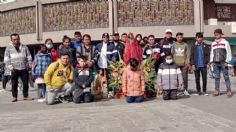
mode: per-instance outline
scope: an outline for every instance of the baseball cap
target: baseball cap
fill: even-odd
[[[165,33],[172,33],[172,30],[171,29],[167,29],[166,28]]]
[[[119,36],[119,33],[118,32],[114,32],[113,36]]]

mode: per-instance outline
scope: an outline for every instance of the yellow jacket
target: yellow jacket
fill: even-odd
[[[62,88],[67,82],[71,82],[73,79],[73,67],[69,65],[68,66],[64,66],[64,65],[59,62],[61,61],[56,61],[58,62],[55,62],[49,65],[49,66],[46,71],[44,75],[44,78],[47,88],[58,89]]]

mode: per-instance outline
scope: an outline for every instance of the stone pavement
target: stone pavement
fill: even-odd
[[[236,97],[228,98],[224,95],[218,97],[206,96],[192,96],[189,98],[183,98],[176,101],[164,101],[159,98],[148,101],[138,104],[128,104],[121,100],[113,99],[109,101],[103,101],[86,104],[80,104],[76,105],[73,103],[66,103],[50,106],[34,101],[20,101],[16,103],[11,103],[11,93],[7,93],[5,94],[0,94],[0,131],[7,132],[79,132],[147,132],[236,132],[236,116],[235,111],[236,107],[235,103],[236,101]],[[195,85],[192,74],[190,75],[189,84],[190,90],[195,90]],[[209,91],[212,91],[213,87],[213,80],[209,80],[208,87]],[[231,78],[233,90],[236,85],[236,78]],[[36,91],[32,89],[30,93],[32,96],[36,96]],[[222,83],[222,89],[225,88],[223,81]],[[19,95],[20,98],[23,95]]]

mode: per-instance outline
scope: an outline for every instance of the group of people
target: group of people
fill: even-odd
[[[125,33],[120,36],[117,31],[112,35],[113,39],[110,39],[110,35],[107,33],[102,34],[102,42],[93,46],[90,35],[86,34],[83,35],[79,32],[74,32],[74,40],[67,36],[62,37],[62,43],[56,50],[53,44],[53,40],[49,38],[45,40],[45,44],[40,45],[40,49],[32,62],[32,57],[27,46],[21,43],[19,34],[11,34],[11,43],[7,47],[4,54],[5,76],[11,77],[13,102],[18,102],[18,91],[17,87],[19,78],[23,79],[23,100],[34,100],[28,95],[29,88],[28,84],[29,76],[29,70],[32,70],[32,76],[35,82],[38,86],[38,102],[45,102],[50,105],[60,101],[70,100],[76,103],[89,102],[93,102],[92,85],[95,75],[95,71],[99,71],[109,80],[108,74],[110,65],[117,61],[123,61],[125,65],[125,69],[122,75],[122,91],[125,96],[128,103],[135,102],[142,102],[145,91],[145,75],[140,67],[143,60],[147,59],[151,59],[157,78],[157,83],[156,87],[163,95],[163,100],[173,99],[177,99],[177,91],[182,90],[184,95],[189,96],[188,89],[188,73],[189,69],[194,70],[196,81],[197,94],[207,96],[207,73],[209,68],[214,73],[215,83],[215,87],[214,96],[220,96],[220,74],[223,73],[226,84],[228,97],[232,96],[229,74],[227,69],[228,65],[232,58],[230,46],[227,40],[223,38],[223,33],[221,29],[214,30],[215,41],[211,44],[211,48],[204,43],[203,33],[200,32],[196,33],[196,42],[191,48],[184,40],[184,34],[180,32],[176,33],[176,38],[173,38],[173,34],[171,29],[165,30],[165,37],[157,43],[154,34],[144,38],[140,33],[135,36],[131,33],[127,34]],[[202,91],[200,83],[200,73],[202,76]]]

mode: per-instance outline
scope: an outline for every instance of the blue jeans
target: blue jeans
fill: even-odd
[[[40,99],[41,98],[45,98],[46,88],[46,84],[44,83],[40,84],[38,84],[38,98]]]
[[[225,67],[224,63],[214,63],[214,72],[216,76],[215,79],[215,89],[216,91],[220,91],[220,84],[221,72],[223,72],[223,75],[224,77],[227,90],[227,91],[231,91],[231,85],[228,71],[228,67]]]
[[[143,97],[141,96],[127,96],[126,99],[127,103],[131,103],[136,102],[134,103],[139,103],[143,101]]]

